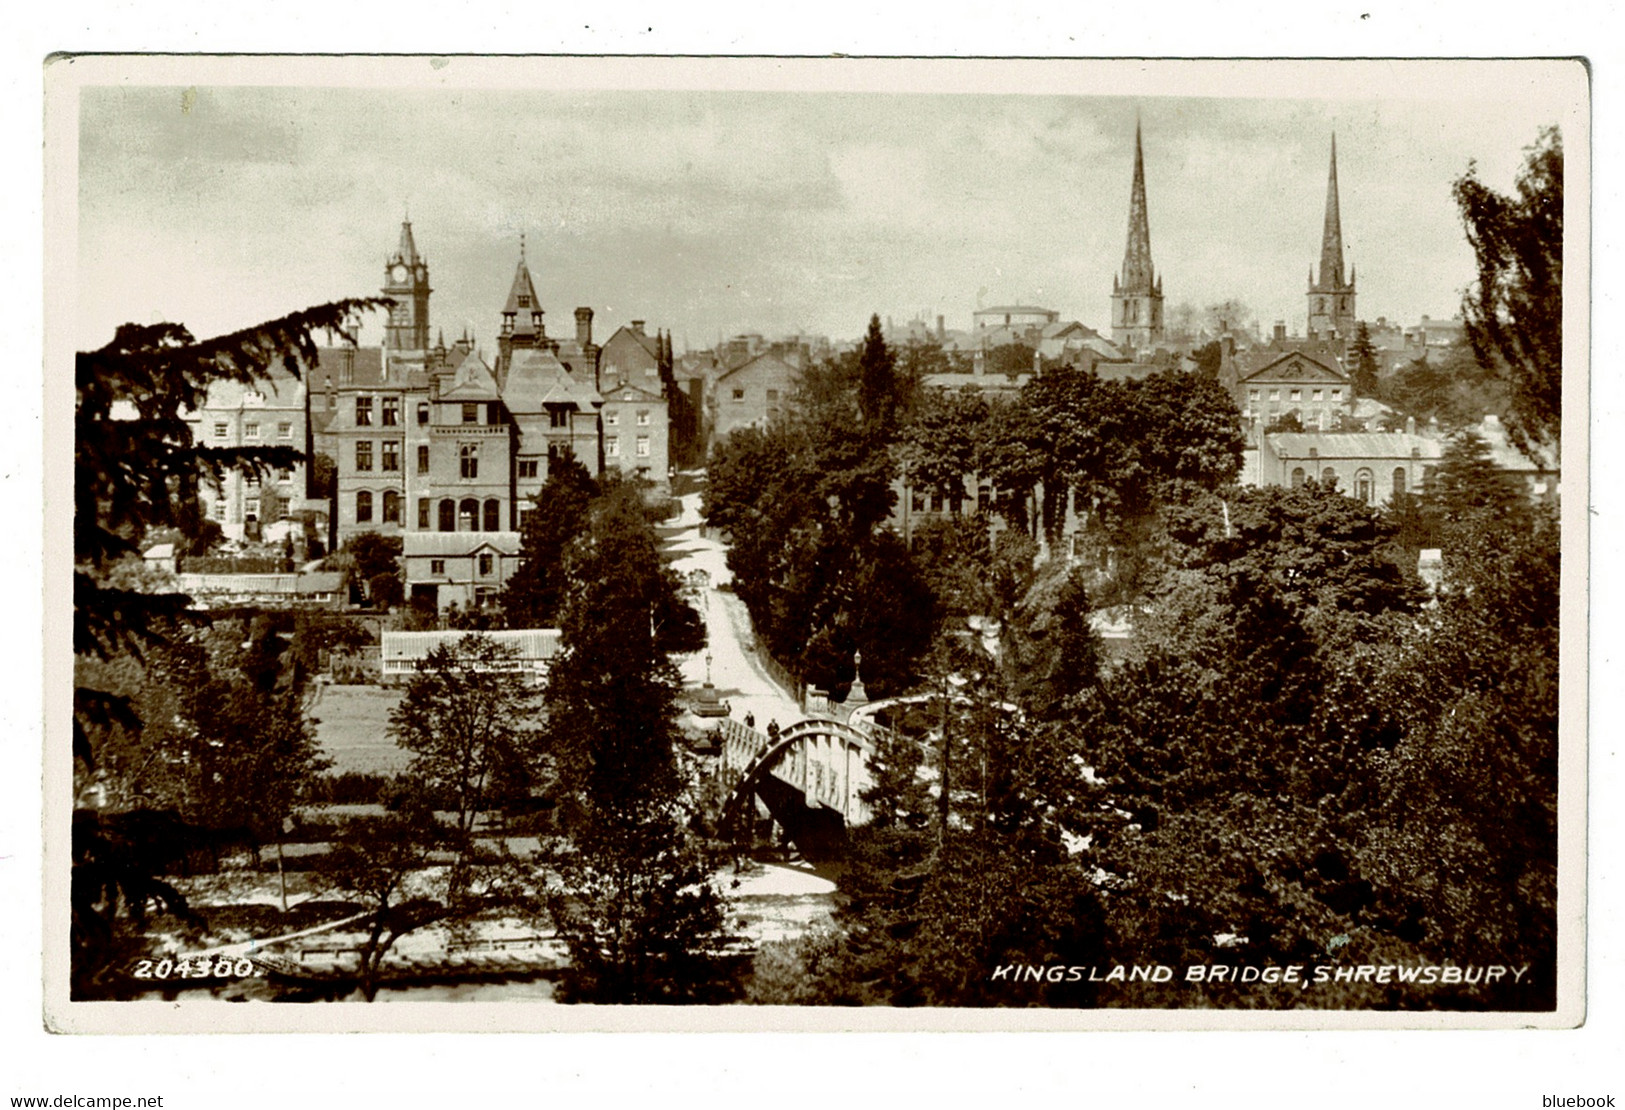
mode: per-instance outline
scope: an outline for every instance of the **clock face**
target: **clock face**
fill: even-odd
[[[406,280],[408,271],[404,265],[397,263],[391,268],[390,273],[392,280],[398,283]]]

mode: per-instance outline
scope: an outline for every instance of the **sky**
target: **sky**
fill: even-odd
[[[1170,309],[1239,299],[1263,323],[1304,330],[1306,277],[1319,256],[1330,142],[1335,131],[1346,261],[1358,271],[1358,314],[1408,322],[1455,313],[1473,266],[1449,189],[1474,159],[1488,184],[1509,190],[1524,147],[1573,109],[1574,86],[1522,65],[1261,63],[1214,80],[1187,81],[1194,63],[1158,81],[1118,70],[952,68],[825,81],[817,67],[791,82],[759,69],[701,82],[680,68],[666,85],[616,73],[505,71],[434,84],[434,69],[397,60],[341,85],[334,70],[293,71],[264,59],[208,67],[177,65],[79,89],[75,343],[82,349],[102,345],[121,321],[179,320],[202,337],[325,300],[376,294],[406,216],[431,267],[431,325],[453,340],[466,329],[491,351],[523,237],[550,334],[571,334],[575,306],[592,306],[597,338],[636,318],[672,332],[678,351],[744,331],[859,336],[872,312],[900,323],[915,316],[965,329],[978,306],[1034,302],[1106,330],[1112,277],[1123,264],[1136,119],[1143,132],[1152,253]],[[362,336],[375,342],[382,328],[375,317]],[[1192,83],[1205,95],[1164,94]]]

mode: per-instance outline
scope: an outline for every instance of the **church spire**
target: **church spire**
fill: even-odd
[[[1319,283],[1322,288],[1331,289],[1344,287],[1344,259],[1340,220],[1336,154],[1336,140],[1334,132],[1331,141],[1331,150],[1319,275]]]
[[[1150,246],[1141,129],[1137,118],[1135,134],[1135,151],[1127,241],[1120,285],[1127,292],[1148,292],[1153,288],[1154,277]]]
[[[1112,337],[1115,344],[1136,350],[1153,350],[1164,339],[1161,282],[1154,270],[1151,255],[1141,127],[1136,117],[1134,160],[1127,241],[1121,274],[1113,277],[1112,301],[1113,305]]]

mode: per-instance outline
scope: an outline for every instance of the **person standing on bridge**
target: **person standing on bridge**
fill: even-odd
[[[767,732],[770,742],[776,743],[779,738],[780,730],[776,720],[770,720],[767,726]]]
[[[748,710],[747,711],[744,717],[744,722],[747,727],[753,729],[755,724],[754,713]]]

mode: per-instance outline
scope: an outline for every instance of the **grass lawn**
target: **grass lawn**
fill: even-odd
[[[309,712],[316,721],[316,738],[320,752],[334,761],[329,774],[349,772],[395,774],[405,769],[411,754],[398,748],[388,734],[389,715],[404,695],[401,690],[359,685],[327,685]]]

